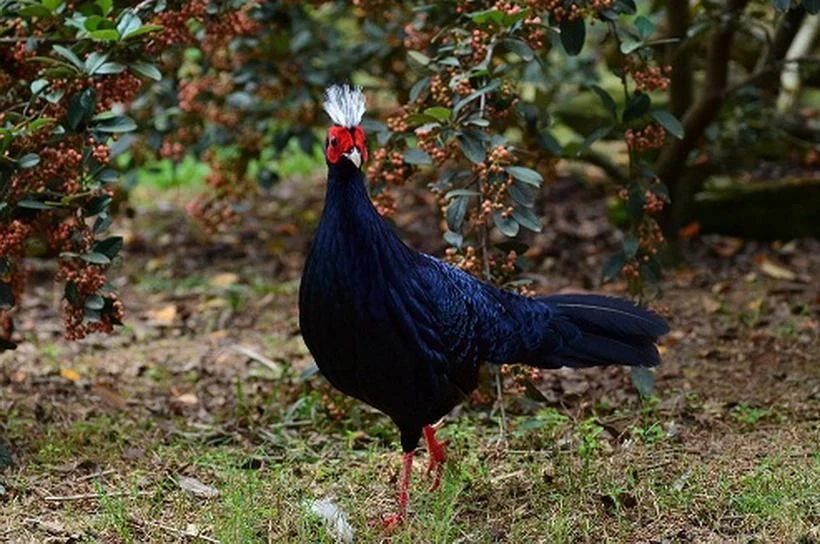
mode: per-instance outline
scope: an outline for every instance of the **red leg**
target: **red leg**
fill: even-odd
[[[430,489],[432,491],[437,489],[440,485],[441,479],[446,458],[445,446],[446,442],[440,442],[435,439],[435,429],[431,426],[424,426],[423,432],[427,445],[429,460],[427,468],[427,475],[435,469],[435,474],[433,482]]]
[[[399,486],[398,505],[398,512],[384,519],[383,522],[385,530],[390,531],[403,522],[405,517],[409,494],[409,486],[414,454],[413,452],[408,452],[403,454],[403,468]]]

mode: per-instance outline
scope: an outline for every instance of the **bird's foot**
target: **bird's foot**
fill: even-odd
[[[385,517],[382,520],[382,527],[385,533],[389,534],[391,533],[404,522],[405,517],[405,513],[402,511],[400,511]]]
[[[447,458],[445,449],[446,441],[438,441],[435,437],[435,429],[431,426],[426,426],[423,430],[427,445],[429,459],[426,474],[427,475],[434,471],[434,478],[429,491],[434,491],[440,487],[441,480],[443,472],[444,464]]]

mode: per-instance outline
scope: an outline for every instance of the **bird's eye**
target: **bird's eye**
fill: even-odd
[[[331,137],[330,140],[330,144],[332,147],[336,147],[337,143],[337,141],[336,137]]]

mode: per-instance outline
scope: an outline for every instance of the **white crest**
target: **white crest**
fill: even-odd
[[[365,98],[360,87],[352,87],[346,84],[344,85],[333,85],[326,90],[324,96],[324,109],[334,123],[347,128],[352,128],[359,125],[365,110]]]

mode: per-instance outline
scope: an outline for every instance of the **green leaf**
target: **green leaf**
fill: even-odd
[[[632,15],[636,13],[637,7],[634,0],[615,0],[615,8],[621,13],[628,15]]]
[[[518,180],[514,180],[514,182],[508,186],[508,193],[510,197],[517,205],[527,207],[529,208],[533,206],[535,201],[533,189],[531,185],[521,182]]]
[[[110,215],[106,213],[100,213],[97,217],[93,226],[93,230],[94,234],[99,234],[103,232],[108,229],[111,225],[113,221]]]
[[[421,93],[429,88],[430,82],[430,77],[425,77],[416,82],[411,88],[409,94],[409,98],[411,102],[415,102],[421,95]]]
[[[93,50],[88,56],[85,61],[83,69],[87,74],[91,75],[95,74],[98,69],[105,63],[109,55],[108,53],[101,54]]]
[[[83,323],[95,323],[100,321],[102,317],[101,311],[92,309],[86,307],[84,310],[84,318]]]
[[[663,110],[650,110],[650,115],[673,136],[681,140],[684,136],[684,129],[682,125],[675,116],[668,112]]]
[[[643,16],[639,16],[635,19],[634,23],[638,31],[639,35],[642,40],[646,40],[654,34],[655,30],[655,25],[652,21],[647,18]]]
[[[53,50],[58,54],[70,62],[74,66],[79,70],[82,71],[84,67],[84,63],[80,59],[74,52],[67,48],[63,46],[59,45],[54,45]]]
[[[94,73],[96,75],[101,75],[116,74],[120,73],[124,71],[126,67],[122,64],[114,62],[106,62],[97,69]]]
[[[483,163],[486,157],[485,149],[483,144],[479,139],[468,134],[462,134],[458,136],[461,147],[461,149],[466,158],[475,164]]]
[[[23,169],[27,169],[36,166],[40,161],[40,156],[34,153],[28,153],[22,157],[17,160],[17,166]]]
[[[626,258],[623,251],[618,251],[610,257],[604,266],[602,272],[604,282],[605,281],[610,281],[618,275],[626,263]]]
[[[41,4],[47,8],[50,12],[54,13],[64,2],[64,0],[41,0]]]
[[[484,87],[471,93],[457,102],[453,108],[452,113],[455,116],[465,106],[474,100],[484,95],[497,89],[501,85],[501,81],[496,79],[492,81]]]
[[[142,27],[142,22],[138,15],[132,9],[126,9],[121,13],[115,29],[124,40],[131,36],[129,35]]]
[[[497,9],[489,9],[475,12],[468,14],[472,21],[478,24],[486,24],[490,23],[501,24],[504,18],[504,12]]]
[[[536,171],[526,167],[516,166],[508,166],[504,169],[515,179],[533,186],[540,187],[543,182],[543,177]]]
[[[451,115],[451,111],[449,108],[436,106],[425,109],[423,113],[441,121],[445,121],[449,119]]]
[[[493,219],[495,224],[499,231],[505,236],[511,238],[515,237],[518,233],[520,229],[519,224],[513,217],[504,217],[500,211],[497,210],[493,212]]]
[[[88,36],[97,41],[115,42],[120,40],[120,34],[114,29],[97,29],[99,30],[90,31]]]
[[[162,75],[159,69],[154,64],[142,62],[137,62],[129,64],[129,67],[133,72],[158,82],[162,79]]]
[[[548,152],[557,157],[561,156],[563,152],[561,145],[549,130],[538,131],[536,139],[537,144],[543,149],[547,150]]]
[[[95,4],[101,8],[102,15],[108,15],[111,11],[113,7],[113,0],[95,0]]]
[[[163,26],[159,25],[145,25],[131,32],[126,35],[122,36],[122,40],[135,38],[148,33],[163,29]]]
[[[112,236],[96,243],[93,247],[94,252],[102,253],[110,259],[114,259],[123,247],[123,238],[120,236]]]
[[[94,113],[96,106],[96,94],[94,88],[86,88],[72,96],[69,102],[66,121],[70,130],[77,131],[88,117]]]
[[[100,265],[110,264],[110,259],[104,254],[92,251],[88,253],[80,255],[80,259],[93,264],[102,264]]]
[[[516,54],[524,60],[528,62],[534,59],[534,54],[531,48],[523,41],[515,39],[506,39],[500,41],[500,44],[504,46],[509,51]]]
[[[418,148],[408,148],[403,154],[404,163],[418,165],[430,165],[433,161],[429,154],[423,150]]]
[[[41,201],[35,199],[29,198],[18,201],[16,205],[21,208],[41,210],[46,209],[52,209],[53,207]]]
[[[446,219],[449,230],[453,232],[459,232],[463,224],[466,214],[470,197],[466,196],[457,196],[450,201],[446,211]]]
[[[654,390],[655,382],[655,373],[647,367],[633,366],[630,369],[630,373],[632,382],[639,394],[641,398],[647,398],[651,396]]]
[[[425,67],[429,65],[431,61],[429,57],[418,51],[410,50],[407,54],[409,60],[411,64],[415,64],[421,67]]]
[[[512,217],[523,227],[535,232],[541,232],[542,228],[540,221],[533,211],[529,208],[516,206],[513,210]]]
[[[105,114],[101,114],[93,118],[94,122],[92,126],[92,129],[99,132],[110,133],[117,133],[130,132],[136,129],[138,127],[132,118],[122,115],[118,115],[110,116]]]
[[[631,98],[625,108],[623,115],[623,122],[626,123],[641,117],[649,112],[651,105],[651,100],[648,94],[636,92]]]
[[[599,98],[605,108],[613,119],[617,121],[617,107],[615,102],[611,95],[605,90],[601,87],[597,85],[591,85],[590,88]]]
[[[30,85],[30,89],[33,95],[37,95],[43,90],[49,86],[50,82],[45,79],[39,79],[32,81]]]
[[[585,21],[580,18],[572,21],[564,20],[559,24],[560,34],[560,39],[563,47],[566,53],[571,56],[576,56],[581,52],[584,44],[586,35]]]
[[[637,40],[629,35],[625,35],[621,43],[620,48],[621,53],[627,55],[639,49],[645,45],[642,40]]]
[[[624,236],[623,247],[623,251],[627,259],[634,257],[637,253],[639,246],[639,241],[637,236],[633,232],[629,232]]]
[[[447,229],[443,236],[444,240],[450,245],[459,248],[462,246],[464,238],[462,234],[453,232]]]
[[[48,9],[41,5],[35,5],[31,5],[20,8],[17,12],[20,16],[29,17],[46,18],[51,16],[52,14]]]
[[[90,199],[83,208],[83,214],[87,217],[92,217],[106,210],[112,199],[109,195],[99,195]]]
[[[477,191],[468,189],[455,189],[448,191],[445,195],[445,199],[449,200],[457,196],[468,196],[466,197],[475,196],[480,196],[481,193]]]
[[[86,298],[85,305],[84,303],[85,308],[93,310],[102,310],[105,305],[105,301],[101,295],[92,294]]]

